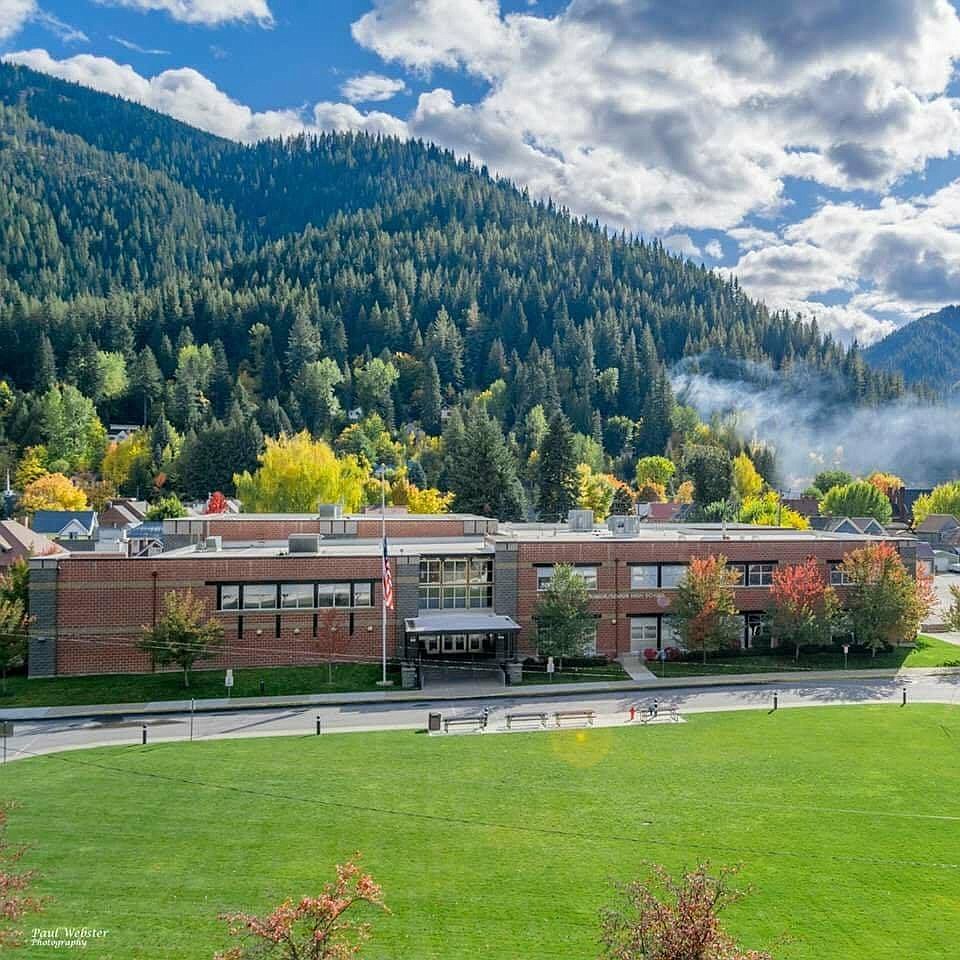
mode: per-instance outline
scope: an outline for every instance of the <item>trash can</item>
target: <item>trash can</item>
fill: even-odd
[[[442,720],[440,712],[432,712],[428,714],[428,733],[439,733],[441,730],[441,724]]]

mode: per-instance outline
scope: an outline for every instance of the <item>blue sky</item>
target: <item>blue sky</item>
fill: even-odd
[[[868,342],[922,313],[960,299],[960,118],[956,59],[960,54],[960,18],[950,0],[804,0],[470,0],[0,0],[0,51],[11,60],[136,100],[222,135],[245,141],[303,130],[353,129],[436,140],[575,210],[616,227],[660,237],[672,248],[739,277],[746,290],[772,304],[813,316],[840,338]]]

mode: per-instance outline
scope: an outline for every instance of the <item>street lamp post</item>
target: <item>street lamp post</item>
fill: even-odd
[[[387,679],[387,579],[389,575],[388,566],[389,562],[387,551],[385,516],[385,488],[386,464],[381,464],[376,470],[381,482],[381,529],[382,559],[381,620],[382,662],[382,677],[377,686],[383,687],[392,686],[392,682]]]

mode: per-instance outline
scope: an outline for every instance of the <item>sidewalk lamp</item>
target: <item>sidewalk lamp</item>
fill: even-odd
[[[846,670],[848,664],[849,644],[843,644],[844,664],[844,670]]]

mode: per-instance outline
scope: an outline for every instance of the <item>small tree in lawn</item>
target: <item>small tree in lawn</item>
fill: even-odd
[[[950,606],[944,611],[944,621],[951,631],[957,632],[960,631],[960,587],[955,585],[950,587],[951,601]]]
[[[22,944],[22,932],[14,927],[26,914],[42,912],[46,898],[30,896],[27,892],[37,877],[36,871],[23,871],[20,866],[28,847],[10,843],[5,836],[9,813],[13,804],[0,804],[0,949],[16,948]]]
[[[241,913],[220,915],[220,919],[229,923],[231,935],[244,938],[246,943],[216,955],[215,960],[336,960],[358,959],[363,945],[370,937],[370,924],[355,922],[346,915],[356,913],[356,908],[365,904],[386,912],[381,887],[367,874],[363,873],[355,859],[336,867],[336,882],[326,884],[319,896],[303,898],[297,902],[287,900],[265,917]]]
[[[672,610],[672,620],[687,650],[702,651],[704,664],[709,650],[728,649],[736,644],[740,628],[735,618],[737,612],[734,589],[739,581],[737,572],[728,567],[725,556],[714,555],[706,557],[693,558],[685,575],[677,587]]]
[[[830,639],[839,613],[839,602],[835,591],[826,582],[819,562],[812,556],[802,562],[775,568],[771,593],[773,601],[772,631],[774,638],[780,643],[793,645],[795,649],[795,660],[799,660],[800,648],[805,645],[820,644]]]
[[[139,647],[150,654],[157,665],[175,664],[183,670],[184,686],[189,687],[190,673],[196,661],[206,657],[223,642],[223,628],[217,621],[207,618],[204,602],[189,591],[181,592],[173,591],[164,596],[162,613],[154,627],[144,629]]]
[[[662,867],[654,866],[650,879],[626,884],[621,889],[625,906],[601,911],[603,957],[607,960],[771,960],[768,953],[744,949],[720,926],[719,914],[727,907],[743,898],[744,892],[731,888],[730,879],[736,872],[733,868],[722,868],[717,877],[709,874],[709,864],[700,864],[697,868],[676,880]]]
[[[572,566],[560,564],[554,567],[551,582],[536,606],[533,616],[538,628],[538,645],[541,656],[551,656],[557,659],[561,668],[563,657],[574,657],[582,655],[588,638],[592,632],[596,621],[589,609],[589,595],[585,581]]]
[[[875,543],[846,554],[841,568],[851,585],[846,605],[852,632],[858,643],[871,649],[874,656],[878,650],[906,639],[914,639],[924,618],[932,608],[935,598],[930,578],[921,576],[911,577],[894,547],[887,543]]]

